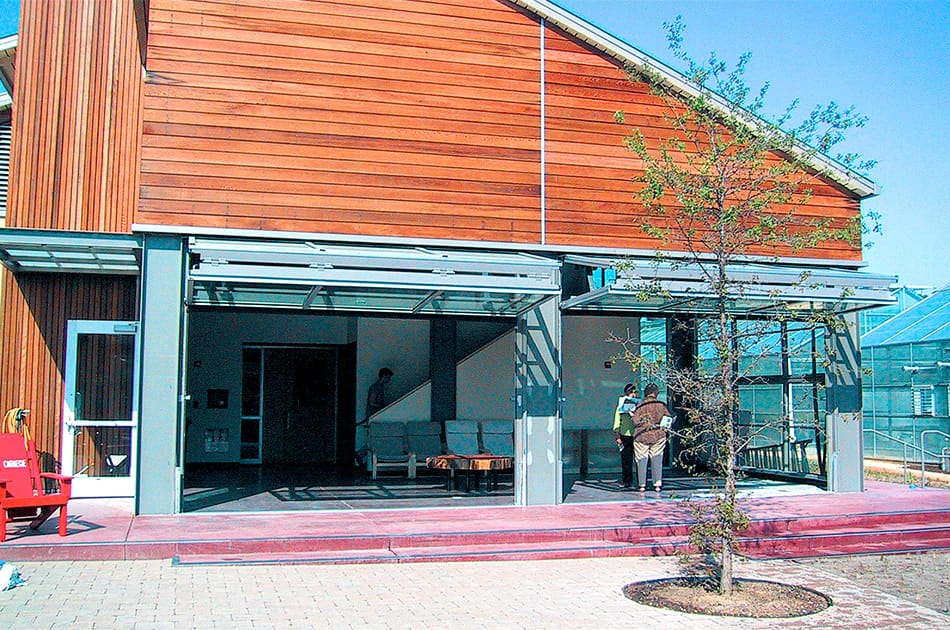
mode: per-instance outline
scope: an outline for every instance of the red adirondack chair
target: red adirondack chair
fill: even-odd
[[[59,507],[58,535],[65,536],[67,532],[67,505],[71,492],[71,477],[58,474],[40,472],[34,441],[18,433],[0,433],[0,543],[6,539],[7,524],[12,521],[30,519],[30,529],[38,529]],[[58,483],[59,491],[54,493],[46,493],[45,480],[53,480]]]

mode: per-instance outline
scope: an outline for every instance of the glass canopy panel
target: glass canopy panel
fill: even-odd
[[[192,294],[192,304],[197,305],[223,306],[274,307],[295,307],[299,308],[309,293],[309,288],[280,285],[247,284],[214,282],[195,282]]]
[[[385,290],[369,288],[336,288],[329,290],[321,291],[308,308],[320,310],[363,311],[377,311],[399,313],[411,313],[419,303],[426,299],[428,292],[420,289],[391,289]]]
[[[894,302],[889,289],[897,278],[841,269],[797,267],[784,265],[739,264],[728,266],[727,275],[736,288],[735,295],[728,301],[727,308],[731,314],[752,314],[771,311],[800,312],[827,310],[841,312]],[[707,272],[701,264],[661,264],[649,259],[613,259],[579,256],[565,256],[565,262],[588,269],[589,292],[567,298],[561,304],[562,309],[648,312],[707,314],[717,312],[717,301],[707,282]],[[605,283],[608,268],[616,271],[616,281]]]
[[[199,305],[297,308],[319,310],[512,317],[546,299],[560,294],[559,262],[548,258],[512,253],[465,252],[417,248],[329,246],[306,242],[278,243],[191,239],[191,256],[198,261],[190,270],[190,303]]]
[[[421,312],[437,314],[479,314],[493,316],[513,316],[530,308],[546,296],[518,293],[484,292],[455,291],[446,293],[422,308]]]
[[[139,238],[135,236],[11,228],[0,228],[0,262],[14,272],[61,272],[84,273],[138,274],[141,245]]]
[[[632,291],[607,287],[562,302],[562,309],[571,309],[593,311],[633,311],[647,313],[673,313],[712,314],[717,311],[717,304],[711,299],[699,297],[648,297],[637,291]],[[728,303],[728,308],[731,313],[745,313],[763,308],[763,301],[747,300],[733,300]]]
[[[439,297],[433,297],[433,292],[415,289],[343,288],[322,289],[315,292],[309,287],[303,286],[229,283],[225,282],[195,282],[192,293],[192,304],[198,306],[230,306],[290,308],[337,311],[371,311],[410,314],[477,315],[504,317],[513,317],[546,297],[537,295],[478,292],[448,292]]]

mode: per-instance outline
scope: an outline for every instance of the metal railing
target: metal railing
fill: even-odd
[[[928,434],[938,434],[944,436],[945,439],[950,439],[950,434],[937,430],[933,429],[922,431],[920,435],[921,465],[921,487],[925,487],[925,461],[927,452],[925,449],[925,436]],[[941,464],[947,450],[945,447],[940,455],[939,454]],[[934,457],[938,455],[933,452]]]
[[[872,434],[898,443],[903,446],[903,462],[904,480],[906,484],[909,480],[908,449],[912,449],[915,451],[921,451],[921,459],[923,460],[926,454],[923,450],[921,446],[902,440],[891,435],[874,429],[864,428],[863,432]]]

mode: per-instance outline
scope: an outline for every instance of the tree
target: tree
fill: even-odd
[[[786,360],[790,349],[769,343],[770,336],[791,326],[805,328],[842,325],[831,309],[801,313],[778,304],[758,312],[755,319],[742,318],[730,305],[749,296],[768,299],[754,274],[735,274],[735,267],[758,258],[790,254],[803,248],[839,244],[857,248],[868,229],[860,215],[845,221],[801,213],[817,185],[834,176],[822,167],[849,130],[865,125],[866,118],[834,103],[817,107],[794,128],[786,131],[796,113],[797,100],[775,118],[764,114],[768,84],[754,93],[744,78],[750,54],[742,55],[733,69],[713,53],[704,64],[696,61],[682,49],[684,25],[679,18],[665,25],[671,50],[688,68],[686,75],[696,89],[682,90],[642,67],[627,68],[632,81],[647,82],[664,107],[663,117],[674,133],[660,144],[635,127],[626,139],[626,145],[642,163],[640,200],[649,218],[641,228],[680,256],[657,253],[656,265],[669,267],[686,266],[700,274],[709,315],[701,332],[715,353],[689,365],[645,362],[624,339],[624,354],[634,371],[660,376],[685,410],[689,420],[683,434],[689,452],[707,451],[710,468],[723,477],[723,489],[712,504],[701,507],[690,539],[713,556],[721,595],[732,594],[733,559],[738,533],[748,522],[737,502],[738,454],[754,435],[737,430],[738,392],[741,384],[749,383],[757,365],[778,353]],[[873,162],[860,160],[856,154],[834,155],[837,163],[858,172],[873,168]],[[634,288],[647,298],[665,293],[661,283],[644,282]],[[797,279],[797,284],[808,285],[807,273]],[[624,124],[624,112],[616,112],[615,119]],[[820,359],[810,344],[805,351]]]

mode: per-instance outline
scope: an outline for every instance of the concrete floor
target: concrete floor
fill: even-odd
[[[488,490],[483,478],[476,488],[446,489],[445,477],[438,471],[423,471],[413,480],[397,474],[384,474],[373,480],[366,474],[301,466],[229,466],[225,467],[194,467],[186,472],[182,506],[183,512],[249,512],[382,509],[461,506],[472,507],[509,506],[514,504],[513,475],[500,474],[497,489]],[[661,493],[650,491],[643,493],[617,487],[618,474],[606,473],[586,476],[564,475],[563,503],[624,502],[708,496],[721,484],[719,480],[687,475],[679,471],[667,470],[664,474],[664,487]],[[786,494],[822,493],[820,489],[812,485],[753,478],[740,480],[739,489],[742,496],[774,496]]]

